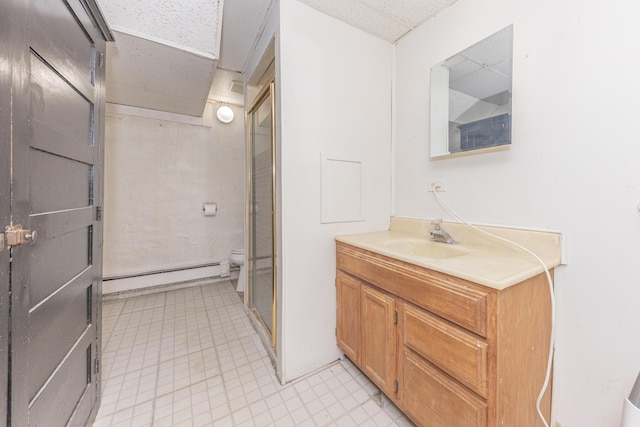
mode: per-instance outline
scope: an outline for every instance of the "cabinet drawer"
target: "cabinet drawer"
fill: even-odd
[[[468,390],[449,378],[410,350],[404,349],[402,359],[402,406],[405,412],[419,425],[434,427],[487,427],[487,404],[481,399]]]
[[[446,323],[432,314],[410,304],[404,303],[402,311],[404,331],[403,341],[405,346],[410,348],[482,396],[487,398],[487,343],[459,328]]]
[[[337,250],[337,269],[347,272],[399,297],[431,311],[473,332],[486,337],[488,318],[487,312],[488,300],[488,293],[482,288],[468,281],[403,262],[338,242],[336,246]]]

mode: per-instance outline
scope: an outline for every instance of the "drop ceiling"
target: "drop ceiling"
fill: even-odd
[[[242,103],[243,95],[234,91],[254,44],[260,33],[264,20],[274,0],[97,0],[114,34],[115,43],[109,45],[107,53],[107,102],[201,117],[208,97],[228,102]],[[455,2],[457,0],[297,0],[308,6],[391,43],[396,41]]]
[[[449,6],[456,2],[456,0],[298,0],[298,1],[326,14],[393,44],[406,34],[433,17]]]

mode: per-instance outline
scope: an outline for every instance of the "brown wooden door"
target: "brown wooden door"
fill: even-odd
[[[337,345],[344,351],[346,356],[356,364],[360,364],[361,325],[360,310],[361,304],[360,300],[361,288],[361,281],[339,271],[336,278],[337,305],[336,328]]]
[[[1,99],[2,108],[10,108],[11,130],[9,141],[11,155],[10,220],[6,225],[19,225],[38,234],[35,241],[10,248],[10,331],[8,368],[10,383],[8,390],[9,409],[8,424],[16,426],[56,426],[89,424],[97,412],[100,387],[97,369],[100,352],[100,317],[102,226],[98,210],[102,202],[103,152],[104,66],[105,36],[91,10],[97,10],[92,2],[83,0],[3,0],[2,16],[10,21],[11,68],[10,99]],[[7,143],[3,133],[2,150]]]
[[[362,340],[361,357],[361,365],[363,370],[383,392],[390,396],[394,394],[394,383],[396,376],[396,351],[397,345],[396,324],[397,315],[395,311],[395,301],[393,297],[363,283],[361,297]]]

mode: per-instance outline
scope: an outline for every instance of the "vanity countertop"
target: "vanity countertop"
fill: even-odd
[[[461,223],[443,222],[442,227],[460,244],[454,245],[430,241],[428,231],[430,227],[430,220],[391,217],[390,230],[337,236],[334,240],[386,256],[474,282],[491,288],[502,290],[545,271],[540,263],[531,255],[509,244],[487,236]],[[540,257],[549,269],[558,266],[561,262],[561,233],[555,232],[499,227],[480,226],[481,229],[511,240],[527,248]]]

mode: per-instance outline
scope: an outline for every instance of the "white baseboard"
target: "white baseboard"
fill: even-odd
[[[203,267],[184,270],[124,278],[109,280],[103,282],[102,291],[103,295],[142,290],[146,288],[156,287],[185,282],[193,282],[206,279],[220,279],[224,280],[235,279],[238,275],[238,271],[232,271],[231,277],[220,278],[220,268],[218,264],[214,266]]]

